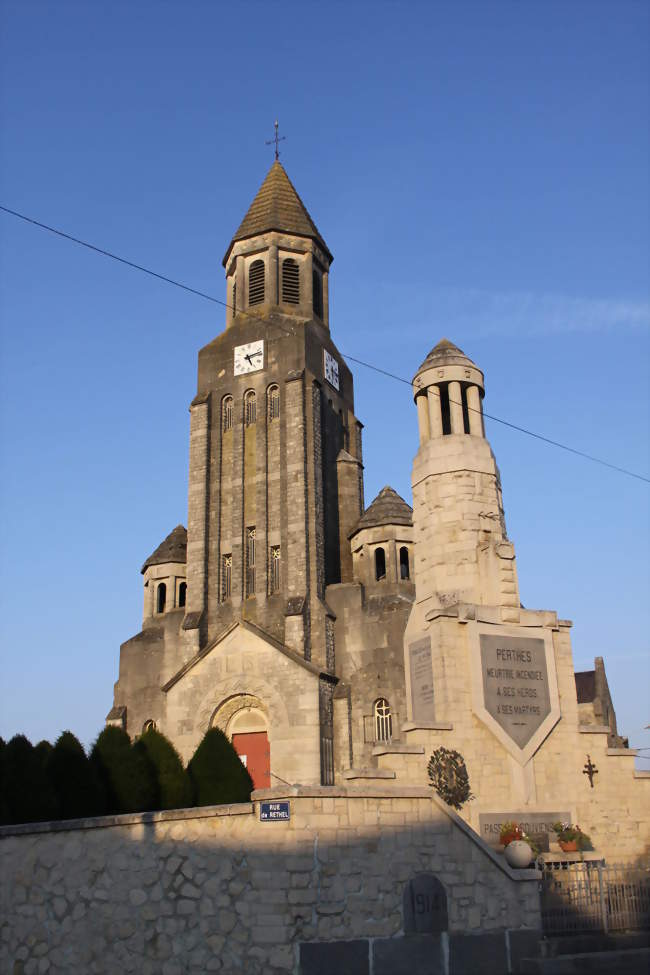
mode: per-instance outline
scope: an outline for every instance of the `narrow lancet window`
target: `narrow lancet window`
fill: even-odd
[[[233,428],[233,400],[232,396],[225,396],[222,401],[222,431],[225,432]]]
[[[165,609],[166,601],[166,583],[160,583],[157,588],[156,609],[157,613],[164,613]]]
[[[299,271],[299,264],[292,258],[288,258],[282,261],[282,302],[297,305],[300,300]]]
[[[387,699],[383,698],[379,698],[374,705],[375,740],[379,742],[390,742],[392,738],[392,717],[389,703]]]
[[[384,549],[380,547],[375,550],[375,575],[377,582],[386,579],[386,562]]]
[[[183,608],[186,604],[187,586],[187,582],[181,582],[179,586],[178,597],[178,604],[179,608]]]
[[[224,602],[231,598],[232,586],[232,553],[222,555],[221,574],[221,601]]]
[[[404,546],[399,549],[400,575],[401,580],[409,580],[410,578],[409,555],[407,547]]]
[[[245,426],[249,426],[256,423],[256,396],[254,391],[251,390],[246,393],[244,402],[245,408]]]
[[[255,573],[255,539],[256,533],[255,526],[249,526],[246,530],[246,599],[255,595],[256,584]]]
[[[278,386],[271,386],[268,390],[268,421],[271,422],[280,418],[280,392]]]
[[[321,318],[323,317],[322,274],[316,269],[314,269],[312,278],[313,280],[313,310],[315,315]]]
[[[270,594],[274,594],[280,591],[281,584],[280,567],[281,563],[280,554],[280,545],[270,546],[269,586],[269,590]]]
[[[254,260],[250,266],[249,271],[249,305],[255,305],[263,302],[265,295],[265,268],[263,260]]]

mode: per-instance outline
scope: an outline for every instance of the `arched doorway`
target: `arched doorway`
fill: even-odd
[[[259,701],[250,695],[238,695],[224,702],[214,715],[211,724],[220,726],[231,739],[233,746],[248,770],[256,789],[270,788],[270,747],[267,718]]]

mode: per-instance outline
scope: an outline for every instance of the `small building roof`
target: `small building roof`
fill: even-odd
[[[419,368],[418,373],[427,368],[435,366],[453,365],[460,365],[469,364],[475,366],[475,364],[462,350],[446,338],[442,338],[436,345],[427,356]]]
[[[187,555],[187,531],[183,525],[178,525],[173,530],[161,543],[148,558],[142,566],[141,573],[144,574],[147,568],[153,565],[175,562],[178,563],[186,563]]]
[[[389,486],[384,486],[369,507],[365,510],[349,537],[363,529],[385,525],[405,525],[412,526],[412,508]]]
[[[318,242],[327,255],[329,260],[333,260],[331,253],[280,162],[276,160],[273,164],[233,238],[223,259],[225,267],[234,243],[273,230],[311,238]]]
[[[575,680],[578,703],[590,703],[594,701],[596,693],[595,684],[595,670],[574,673]]]

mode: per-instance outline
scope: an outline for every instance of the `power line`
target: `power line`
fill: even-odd
[[[213,296],[113,253],[5,206],[0,204],[0,210],[21,220],[118,262],[185,291],[228,309],[235,311],[228,303]],[[526,435],[627,476],[649,483],[650,478],[619,466],[490,414],[480,409],[476,410],[467,404],[468,410],[480,413],[486,418],[515,430]],[[414,382],[343,352],[345,358],[373,371],[407,385],[413,389]],[[261,321],[261,316],[244,309],[239,309],[238,313]],[[288,334],[295,335],[293,331],[283,326],[276,320],[275,325]],[[463,405],[451,400],[454,405]]]

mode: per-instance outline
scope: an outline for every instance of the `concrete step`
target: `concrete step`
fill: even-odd
[[[650,949],[646,948],[613,951],[591,952],[576,954],[566,954],[548,958],[534,958],[522,959],[519,966],[519,975],[584,975],[635,975],[647,975],[650,970]]]
[[[391,770],[371,767],[369,768],[354,768],[346,770],[342,774],[342,778],[346,780],[394,780],[397,774]]]

